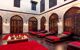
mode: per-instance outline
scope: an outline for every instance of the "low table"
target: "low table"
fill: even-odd
[[[12,44],[22,42],[27,42],[29,40],[27,39],[18,39],[14,40],[3,40],[3,45]]]
[[[74,42],[70,42],[68,45],[67,50],[80,50],[80,41],[76,41]]]
[[[27,34],[8,34],[4,36],[2,40],[3,40],[3,45],[15,43],[28,41],[28,37]]]
[[[11,40],[7,41],[7,44],[11,44],[15,43],[22,42],[28,41],[27,37],[26,39],[21,39]]]

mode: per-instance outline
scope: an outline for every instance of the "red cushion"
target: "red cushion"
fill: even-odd
[[[31,34],[39,34],[41,32],[31,32]]]
[[[76,41],[75,42],[71,42],[68,44],[76,47],[80,47],[80,41]]]
[[[47,35],[45,34],[41,33],[43,34],[38,34],[38,35],[43,37]]]
[[[67,35],[72,33],[68,32],[63,32],[63,34],[67,34]]]
[[[55,36],[47,36],[46,38],[50,39],[54,41],[59,41],[61,39],[59,37]]]
[[[3,40],[7,40],[9,36],[13,36],[13,35],[17,36],[22,35],[23,36],[27,34],[21,34],[23,33],[19,34],[10,34],[12,33],[5,35],[3,38]]]
[[[3,40],[7,40],[9,36],[12,36],[12,34],[8,34],[4,36],[3,39]]]

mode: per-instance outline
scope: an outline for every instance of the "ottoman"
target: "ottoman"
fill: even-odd
[[[49,36],[45,37],[46,39],[46,41],[53,42],[59,41],[61,39],[59,37],[55,36]]]
[[[80,50],[80,41],[73,41],[75,42],[70,42],[67,47],[67,50]]]
[[[47,34],[41,33],[36,35],[41,38],[42,38],[46,36],[46,35]]]
[[[35,35],[41,33],[39,32],[29,32],[33,35]]]

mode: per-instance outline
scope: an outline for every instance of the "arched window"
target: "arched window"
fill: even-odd
[[[37,31],[37,19],[34,17],[32,17],[30,18],[28,24],[29,22],[29,28],[28,26],[29,31]]]
[[[23,20],[20,16],[16,15],[12,17],[11,16],[10,23],[10,32],[13,33],[23,33]]]

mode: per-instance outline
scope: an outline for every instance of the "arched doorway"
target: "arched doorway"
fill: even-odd
[[[0,15],[0,34],[2,34],[2,17]]]
[[[37,31],[37,19],[34,17],[32,17],[30,18],[28,23],[29,23],[28,29],[30,30],[28,31]]]
[[[10,23],[10,32],[13,33],[23,33],[23,20],[20,16],[16,15],[12,17],[11,16]]]
[[[41,18],[40,27],[41,29],[39,30],[45,30],[45,25],[46,21],[45,17],[43,17]]]
[[[58,15],[54,13],[50,16],[49,21],[49,32],[56,33],[58,33],[58,23],[57,25],[58,21]]]
[[[69,9],[64,15],[64,31],[69,31],[67,32],[75,33],[79,35],[80,35],[80,8],[76,7],[73,7]]]

